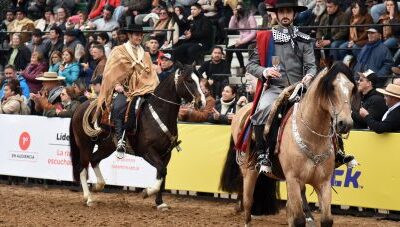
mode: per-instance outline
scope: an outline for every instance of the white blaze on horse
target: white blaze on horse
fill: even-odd
[[[355,89],[354,81],[351,71],[343,63],[335,63],[330,69],[322,71],[314,80],[301,100],[292,107],[294,111],[289,111],[279,130],[280,137],[277,141],[275,154],[272,158],[274,163],[272,177],[286,180],[287,190],[287,214],[289,226],[304,226],[306,221],[313,220],[305,197],[305,184],[313,186],[317,194],[321,211],[321,226],[331,226],[333,222],[331,211],[331,179],[335,165],[335,154],[337,147],[337,134],[344,134],[349,132],[353,123],[351,116],[351,102]],[[255,157],[250,150],[253,144],[244,152],[237,152],[240,168],[243,178],[243,204],[246,226],[250,225],[254,191],[258,173],[254,166],[255,162]],[[251,104],[239,110],[232,121],[232,137],[235,144],[242,129],[244,120],[248,115],[251,108]]]
[[[145,160],[157,170],[157,178],[154,186],[144,189],[143,194],[144,198],[156,194],[156,204],[159,209],[163,209],[169,207],[162,201],[162,195],[165,185],[166,169],[170,159],[172,149],[178,146],[178,141],[177,118],[182,98],[187,102],[193,102],[195,107],[205,106],[205,97],[201,91],[198,79],[191,66],[180,66],[174,75],[173,73],[160,83],[153,93],[147,96],[141,108],[141,113],[137,120],[137,130],[136,135],[127,133],[126,136],[131,147],[137,156],[141,157]],[[96,101],[91,104],[87,101],[78,107],[72,118],[70,126],[70,134],[71,156],[74,180],[82,183],[84,199],[87,205],[92,205],[94,201],[90,192],[87,181],[89,162],[94,170],[97,179],[97,183],[94,187],[94,191],[100,191],[104,188],[105,182],[102,176],[99,166],[100,162],[112,154],[116,147],[113,141],[113,136],[109,130],[102,130],[96,125],[91,124],[96,105]],[[96,144],[98,147],[97,151],[92,153]]]

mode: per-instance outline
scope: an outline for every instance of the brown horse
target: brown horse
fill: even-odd
[[[354,81],[351,71],[342,63],[335,63],[329,70],[325,69],[317,76],[300,102],[294,105],[293,110],[288,117],[285,125],[280,128],[282,134],[281,141],[277,140],[276,149],[276,155],[271,158],[275,161],[273,173],[270,177],[286,180],[287,192],[287,214],[289,226],[304,226],[306,221],[313,220],[305,197],[305,184],[313,186],[318,195],[321,212],[321,226],[332,226],[333,222],[331,214],[331,179],[335,164],[335,139],[337,134],[348,133],[352,126],[351,109],[350,101],[355,91]],[[251,220],[251,209],[253,202],[253,194],[259,173],[254,167],[255,161],[251,151],[252,143],[245,152],[237,152],[240,168],[243,179],[243,205],[245,216],[245,224],[249,227]],[[232,137],[235,144],[243,124],[243,119],[247,117],[251,104],[239,110],[232,121]],[[227,181],[227,179],[221,179],[222,184]],[[229,156],[233,154],[228,154],[228,159],[232,160]],[[226,163],[224,172],[228,168]],[[230,168],[235,168],[232,164]]]
[[[146,197],[157,193],[155,202],[158,208],[163,209],[169,207],[162,201],[162,191],[164,190],[167,167],[171,156],[171,151],[177,144],[177,117],[182,98],[187,102],[193,102],[196,107],[205,106],[205,99],[200,89],[198,78],[193,73],[192,66],[180,66],[180,68],[161,82],[152,94],[148,95],[144,104],[137,122],[137,132],[135,136],[127,134],[130,145],[135,152],[135,155],[140,156],[157,170],[157,177],[156,184],[152,187],[144,189],[143,196]],[[116,147],[113,141],[111,132],[104,130],[96,137],[87,136],[83,127],[85,112],[91,104],[87,101],[78,107],[72,118],[70,126],[70,137],[71,155],[74,180],[81,182],[85,201],[87,205],[91,205],[93,201],[87,182],[88,165],[90,163],[93,168],[97,178],[97,182],[94,188],[95,191],[100,191],[104,188],[105,182],[102,176],[99,166],[100,161],[112,154]],[[94,145],[98,145],[98,150],[93,153]],[[91,122],[92,119],[86,119],[86,122]],[[93,107],[89,118],[93,115]]]

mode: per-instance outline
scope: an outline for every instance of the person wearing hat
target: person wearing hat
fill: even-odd
[[[358,84],[358,91],[361,96],[361,107],[365,108],[370,114],[373,119],[378,120],[382,119],[382,117],[387,110],[384,99],[382,95],[376,91],[375,86],[377,82],[377,77],[375,73],[371,70],[366,70],[368,71],[362,73],[358,73],[359,77]],[[365,119],[360,116],[358,109],[352,111],[353,128],[358,129],[365,129],[368,127],[366,123]]]
[[[259,103],[252,104],[257,106],[253,115],[250,121],[254,128],[256,142],[255,151],[257,154],[257,168],[262,172],[271,172],[271,163],[269,159],[269,151],[267,148],[267,143],[264,137],[264,129],[267,118],[273,103],[285,87],[301,81],[309,85],[317,70],[312,42],[309,36],[300,32],[297,27],[293,26],[293,21],[296,13],[303,11],[308,8],[303,6],[299,6],[295,0],[281,0],[272,8],[266,9],[275,13],[279,24],[271,30],[258,32],[257,37],[257,47],[250,57],[247,67],[247,72],[253,75],[264,83],[268,78],[269,84],[269,88],[258,89],[262,91]],[[259,82],[259,88],[263,84]],[[274,68],[271,64],[274,63]]]
[[[146,52],[141,45],[142,40],[145,32],[141,26],[135,24],[131,24],[124,30],[128,33],[129,41],[121,45],[115,47],[111,53],[106,63],[103,75],[103,81],[98,98],[98,103],[94,122],[100,116],[103,105],[111,113],[111,117],[115,127],[115,137],[118,141],[117,146],[117,157],[121,157],[125,150],[125,142],[123,137],[124,119],[126,108],[129,100],[133,100],[134,104],[141,96],[153,92],[159,82],[156,71],[153,68],[151,58],[148,52]],[[130,125],[131,129],[136,126]]]
[[[156,69],[159,80],[161,82],[165,79],[171,74],[175,72],[176,68],[174,64],[173,55],[172,57],[171,53],[166,53],[160,56],[160,67],[156,67],[158,68]]]
[[[36,114],[46,116],[47,112],[55,108],[59,108],[61,105],[61,99],[60,95],[63,89],[62,82],[66,79],[60,76],[55,72],[46,72],[41,76],[36,78],[36,80],[41,81],[43,85],[42,89],[37,93],[30,93],[30,97],[34,104],[34,109]]]
[[[365,119],[369,129],[377,133],[393,132],[400,131],[400,85],[390,83],[385,89],[378,88],[377,91],[383,94],[388,109],[383,116],[381,120],[376,120],[371,115],[365,108],[361,108],[359,112],[361,116]]]
[[[391,68],[394,64],[392,55],[390,51],[384,44],[381,39],[382,37],[382,27],[374,25],[367,28],[368,41],[367,44],[363,46],[360,53],[357,58],[357,62],[353,69],[355,73],[367,71],[369,69],[375,72],[378,78],[376,86],[378,88],[383,87],[387,79],[386,77],[391,73]]]

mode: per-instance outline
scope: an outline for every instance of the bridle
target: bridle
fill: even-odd
[[[158,99],[170,104],[179,106],[181,105],[181,101],[180,103],[168,100],[158,96],[154,94],[154,92],[151,93],[151,95]],[[188,92],[192,97],[192,104],[196,103],[195,102],[195,96],[190,90],[185,80],[182,80],[183,83],[185,87]],[[177,76],[176,74],[174,79],[175,81],[175,90],[178,91],[178,85],[179,77],[181,76],[181,72],[179,71]]]

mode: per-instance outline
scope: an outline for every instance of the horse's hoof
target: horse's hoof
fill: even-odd
[[[149,197],[149,195],[146,188],[144,190],[143,188],[142,194],[142,198],[145,199]]]
[[[245,227],[251,227],[251,223],[247,223],[246,222]]]
[[[95,192],[100,192],[104,189],[105,183],[96,183],[93,189],[91,190]]]
[[[95,203],[91,197],[89,197],[86,203],[87,206],[90,207],[94,206],[95,204]]]
[[[157,210],[161,211],[165,211],[170,209],[170,207],[165,203],[163,203],[157,206]]]
[[[313,218],[306,218],[306,227],[316,227],[317,226]]]

